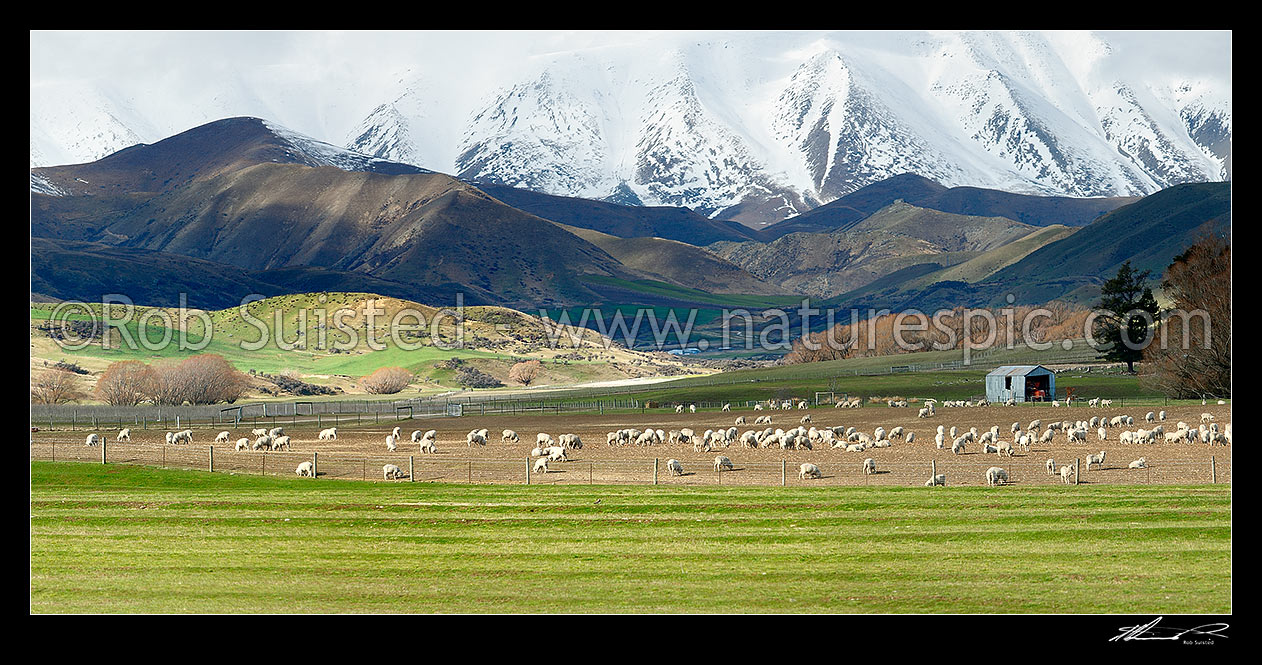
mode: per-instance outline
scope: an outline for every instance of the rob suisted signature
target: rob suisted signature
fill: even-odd
[[[1191,628],[1184,629],[1160,626],[1163,617],[1158,617],[1147,624],[1123,627],[1120,634],[1113,637],[1108,641],[1146,641],[1150,640],[1159,641],[1177,641],[1188,635],[1198,636],[1229,637],[1220,632],[1230,627],[1225,623],[1210,623]]]

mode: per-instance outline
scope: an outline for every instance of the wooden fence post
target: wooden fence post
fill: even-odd
[[[409,482],[414,482],[414,456],[409,456]]]
[[[1075,476],[1075,485],[1078,485],[1080,481],[1080,468],[1081,470],[1080,462],[1080,458],[1075,458],[1074,474]]]
[[[1216,485],[1216,461],[1215,456],[1211,456],[1211,483]]]
[[[313,452],[313,460],[312,477],[314,478],[318,477],[318,452]]]
[[[208,452],[208,471],[213,474],[214,471],[214,446],[210,444]]]
[[[653,485],[658,485],[658,462],[659,458],[654,458],[653,467],[652,477],[652,481]]]
[[[106,453],[107,446],[107,442],[103,437],[101,444],[102,451],[101,452],[101,462],[103,465],[107,463],[107,451]]]
[[[531,472],[531,460],[528,455],[525,459],[525,485],[531,485],[531,480],[530,476]]]
[[[782,464],[781,485],[782,487],[786,486],[786,461],[782,458]]]

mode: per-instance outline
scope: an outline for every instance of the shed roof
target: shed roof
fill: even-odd
[[[1051,374],[1051,371],[1040,365],[1008,365],[1006,366],[1000,366],[988,373],[988,376],[1021,376],[1028,375],[1040,369]]]

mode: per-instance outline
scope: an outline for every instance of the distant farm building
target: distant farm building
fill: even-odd
[[[989,373],[985,378],[986,395],[989,402],[1006,402],[1012,400],[1019,402],[1051,400],[1055,398],[1055,373],[1040,365],[1010,365],[999,367]]]

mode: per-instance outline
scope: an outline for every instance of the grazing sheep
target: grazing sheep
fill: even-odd
[[[965,445],[964,438],[960,437],[953,441],[951,451],[955,454],[965,454]]]
[[[487,445],[486,437],[478,430],[474,430],[467,434],[466,438],[467,446],[470,447],[475,443],[482,446]]]
[[[1106,429],[1102,427],[1097,427],[1097,434],[1100,441],[1103,441],[1107,439],[1107,433]]]
[[[915,437],[915,432],[908,432],[905,437],[906,443],[914,443]]]
[[[1146,459],[1142,457],[1138,459],[1131,462],[1128,466],[1128,468],[1133,469],[1140,469],[1147,468]]]
[[[130,431],[128,427],[124,429],[120,430],[116,440],[119,442],[130,442]]]
[[[864,474],[867,475],[876,474],[876,467],[874,459],[868,458],[864,460],[862,469]]]
[[[386,436],[386,446],[388,451],[393,452],[397,450],[396,437],[392,434]]]
[[[251,435],[256,438],[258,437],[267,435],[267,428],[256,428],[251,431]]]
[[[272,446],[272,450],[283,450],[281,449],[290,450],[290,445],[291,437],[287,435],[283,435],[273,439]]]
[[[1167,412],[1163,410],[1158,413],[1158,419],[1161,421],[1165,421],[1167,416]]]
[[[85,443],[88,446],[100,446],[104,440],[102,438],[99,434],[93,433],[87,436]]]
[[[541,457],[534,462],[533,472],[538,473],[548,473],[548,459],[545,457]]]
[[[1056,475],[1056,469],[1054,459],[1050,458],[1046,460],[1046,469],[1049,475]]]
[[[229,442],[230,438],[230,431],[222,431],[218,433],[215,439],[215,443],[225,443]]]
[[[402,470],[399,466],[392,464],[387,464],[383,466],[383,475],[385,480],[398,479],[404,477]]]
[[[558,446],[554,446],[543,449],[543,451],[546,457],[551,461],[568,461],[568,457],[565,448]]]
[[[925,484],[926,487],[941,486],[945,486],[945,474],[937,474],[932,476]]]
[[[309,462],[303,462],[299,464],[296,470],[296,475],[303,477],[314,477],[314,468],[312,463],[308,461]]]
[[[746,420],[745,416],[740,416],[735,420],[734,424],[737,425],[742,425],[746,424]]]
[[[733,470],[733,463],[728,457],[722,456],[716,456],[714,463],[714,471],[720,471],[724,469],[729,471]]]
[[[675,459],[669,459],[666,463],[666,467],[669,473],[674,476],[682,476],[684,473],[683,467],[679,461]]]
[[[1077,480],[1075,472],[1076,471],[1076,467],[1072,465],[1062,466],[1059,471],[1059,475],[1060,475],[1064,484],[1077,484]]]
[[[272,438],[276,438],[284,435],[283,427],[276,427],[268,431],[268,435],[272,437]],[[395,428],[397,433],[398,428]]]
[[[241,438],[236,441],[235,448],[236,451],[248,451],[250,447],[250,440],[247,438]]]
[[[986,472],[985,476],[988,485],[993,486],[1006,484],[1008,481],[1008,474],[1005,469],[998,467],[990,467]]]
[[[391,436],[397,441],[401,436],[401,428],[397,426],[392,429]]]
[[[436,453],[436,443],[434,438],[426,437],[422,437],[419,443],[419,451],[423,453]]]
[[[1147,412],[1144,418],[1146,423],[1152,423],[1156,421],[1155,413],[1150,411],[1151,412]]]
[[[684,405],[682,404],[678,404],[675,408],[675,413],[678,414],[682,414],[684,409]]]
[[[272,438],[268,435],[265,434],[257,438],[256,438],[252,445],[253,450],[270,450],[272,447]]]
[[[820,469],[817,465],[809,463],[802,463],[799,469],[799,479],[803,480],[807,478],[812,478],[817,479],[822,477],[822,473]]]
[[[690,403],[689,408],[690,413],[696,413],[697,408],[695,404],[691,404]]]
[[[1014,453],[1011,443],[1004,441],[999,441],[997,445],[997,449],[996,451],[999,456],[1005,456],[1012,457]]]
[[[337,428],[326,428],[328,429],[321,430],[318,436],[319,440],[337,440]]]
[[[1200,422],[1205,423],[1210,422],[1214,420],[1214,416],[1209,413],[1201,413],[1200,416]]]
[[[730,412],[731,408],[731,404],[729,403],[725,403],[722,407],[722,411],[725,412]]]
[[[187,444],[192,444],[192,431],[187,429],[174,433],[168,441],[173,444],[178,444],[182,443]]]

